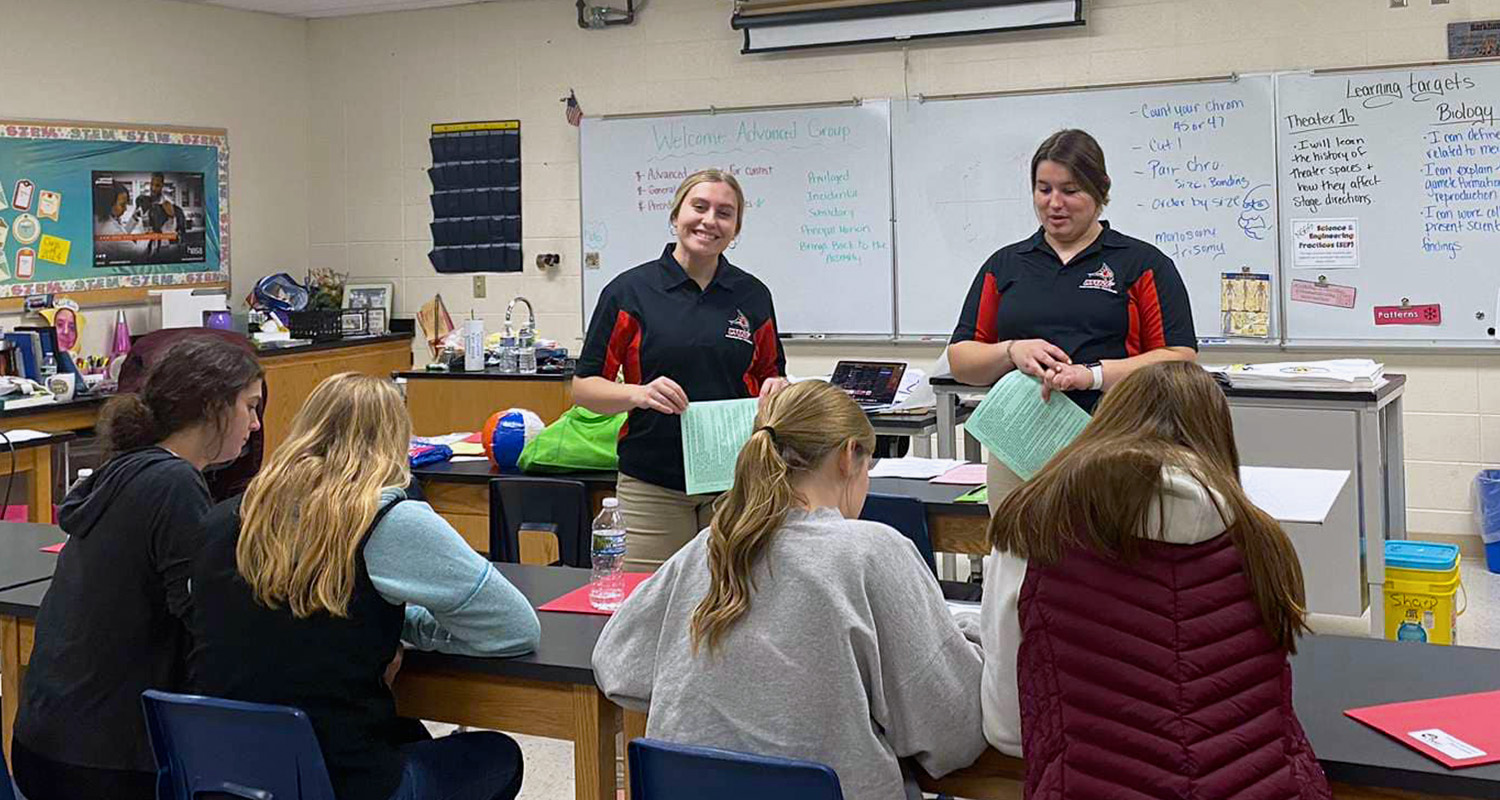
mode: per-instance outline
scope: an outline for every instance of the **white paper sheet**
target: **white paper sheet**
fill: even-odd
[[[28,429],[13,429],[5,432],[5,436],[12,444],[38,439],[43,439],[56,434],[46,432]]]
[[[870,471],[870,478],[910,478],[927,480],[945,473],[954,468],[968,462],[958,459],[908,457],[904,458],[887,458],[878,460]]]
[[[1251,501],[1278,521],[1284,522],[1322,524],[1351,474],[1346,470],[1332,470],[1242,466],[1240,472],[1242,486]]]

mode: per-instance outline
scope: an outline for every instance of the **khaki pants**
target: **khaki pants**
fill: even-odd
[[[987,460],[986,480],[987,492],[987,504],[992,517],[1007,495],[1025,482],[1011,470],[991,455]]]
[[[683,492],[666,488],[619,473],[616,492],[627,531],[627,546],[624,570],[639,572],[654,571],[710,524],[713,512],[713,502],[719,495],[687,495]]]

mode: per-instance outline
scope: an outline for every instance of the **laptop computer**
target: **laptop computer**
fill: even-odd
[[[847,393],[863,408],[867,410],[888,407],[895,401],[907,364],[902,362],[838,361],[830,382]]]

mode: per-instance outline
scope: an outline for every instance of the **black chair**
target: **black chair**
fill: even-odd
[[[814,762],[762,756],[714,748],[684,745],[642,738],[630,741],[627,746],[630,769],[630,787],[632,800],[672,800],[676,798],[714,797],[718,800],[760,800],[771,796],[781,800],[843,800],[838,775],[828,766]]]
[[[860,518],[864,520],[880,522],[892,527],[913,541],[932,573],[937,576],[935,556],[928,527],[926,509],[921,500],[912,497],[872,493],[867,496]],[[965,582],[938,580],[939,585],[946,599],[964,601],[979,601],[982,587]]]
[[[549,529],[557,536],[559,559],[552,564],[584,568],[591,567],[591,523],[587,490],[582,482],[555,478],[524,476],[503,476],[490,480],[490,558],[495,561],[520,563],[519,531],[524,527]]]

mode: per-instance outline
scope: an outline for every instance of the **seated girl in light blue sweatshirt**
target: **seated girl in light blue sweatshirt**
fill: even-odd
[[[483,656],[515,655],[536,648],[539,623],[526,598],[424,503],[408,500],[399,488],[408,484],[407,450],[411,425],[399,392],[389,381],[345,372],[318,385],[293,421],[290,433],[243,495],[212,508],[205,522],[205,542],[192,568],[192,635],[189,684],[199,693],[238,700],[294,706],[306,711],[316,732],[338,800],[420,800],[456,797],[498,799],[515,797],[522,781],[521,754],[514,741],[497,732],[468,733],[429,741],[420,726],[398,719],[391,687],[403,639],[420,648]]]

